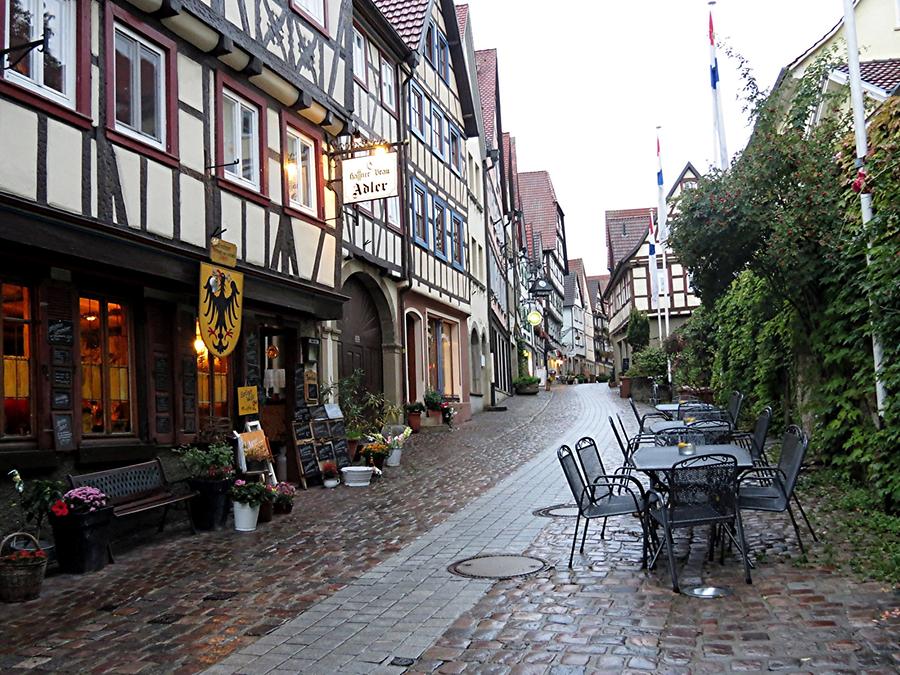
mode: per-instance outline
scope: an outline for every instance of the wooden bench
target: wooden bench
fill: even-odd
[[[73,488],[88,486],[98,489],[108,496],[110,504],[114,507],[113,515],[119,518],[159,508],[163,508],[163,515],[158,528],[159,532],[163,531],[169,507],[183,502],[193,532],[197,534],[190,511],[190,499],[199,493],[193,492],[177,494],[172,490],[166,478],[161,459],[155,460],[113,469],[77,475],[67,475],[68,481]],[[110,549],[109,553],[111,561],[113,557]]]

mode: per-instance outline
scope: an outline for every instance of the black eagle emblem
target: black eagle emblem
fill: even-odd
[[[221,353],[226,351],[235,335],[235,328],[240,318],[240,294],[236,281],[221,270],[215,268],[204,284],[205,294],[203,302],[204,314],[208,327],[208,336],[213,343],[215,351]],[[230,293],[225,292],[230,289]]]

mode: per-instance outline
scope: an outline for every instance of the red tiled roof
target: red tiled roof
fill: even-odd
[[[588,276],[587,281],[590,295],[593,301],[595,301],[598,295],[602,294],[606,287],[610,279],[610,275],[604,275]]]
[[[615,266],[635,250],[643,241],[649,230],[650,218],[655,217],[656,208],[632,209],[606,211],[605,216],[608,257],[608,266],[610,270],[614,270]]]
[[[456,5],[456,13],[460,36],[465,36],[469,10],[469,7],[466,3],[461,5]]]
[[[488,149],[499,147],[495,135],[496,108],[498,83],[497,70],[497,49],[492,49],[476,50],[475,55],[477,77],[481,101],[482,114],[484,126],[484,138]]]
[[[900,84],[900,58],[895,59],[875,60],[860,63],[861,79],[866,83],[872,85],[890,93]],[[837,70],[845,74],[849,74],[848,65],[844,64],[837,67]]]
[[[417,50],[423,34],[426,23],[426,14],[431,4],[430,0],[373,0],[381,12],[394,27],[397,32],[412,50]]]
[[[580,278],[585,276],[583,260],[579,258],[577,259],[570,259],[568,262],[569,273],[565,275],[564,296],[564,305],[570,306],[574,304],[576,293],[576,288],[580,282]]]
[[[558,204],[553,186],[548,172],[544,171],[518,173],[519,190],[525,222],[532,226],[535,234],[540,234],[543,250],[554,250],[557,245],[557,208]]]

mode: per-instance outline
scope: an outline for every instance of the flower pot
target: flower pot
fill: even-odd
[[[421,428],[421,412],[407,412],[407,421],[413,433],[419,433]]]
[[[195,527],[199,530],[213,530],[224,527],[227,516],[228,498],[227,493],[232,481],[228,479],[213,480],[195,479],[188,479],[190,489],[199,493],[191,501],[191,517]]]
[[[0,601],[8,603],[23,602],[39,598],[48,560],[44,558],[23,562],[0,562]],[[32,548],[19,550],[37,550],[39,546],[38,542],[29,533],[12,533],[0,542],[0,556],[4,553],[3,549],[9,540],[19,537],[26,537],[32,540]]]
[[[53,529],[60,569],[64,572],[80,574],[101,570],[106,564],[109,556],[108,550],[113,507],[109,506],[93,512],[83,513],[70,512],[65,516],[50,515],[50,521]]]
[[[287,514],[292,512],[293,506],[293,501],[284,502],[280,501],[275,501],[273,510],[275,514]]]
[[[392,467],[399,466],[401,461],[402,453],[402,447],[394,447],[396,448],[391,448],[391,452],[384,461],[384,465]]]
[[[344,477],[344,484],[350,487],[359,487],[368,486],[374,472],[372,467],[353,466],[349,467],[345,467],[341,470]]]
[[[264,501],[260,506],[257,522],[261,523],[272,522],[274,511],[273,501]]]
[[[379,470],[383,468],[385,460],[385,455],[381,454],[376,455],[371,455],[369,459],[371,465],[379,469]]]
[[[332,489],[337,487],[340,483],[339,479],[335,478],[323,478],[323,484],[324,488]]]
[[[244,532],[255,531],[258,519],[260,507],[259,505],[251,505],[238,502],[234,502],[233,506],[234,518],[234,527],[236,531]]]
[[[535,383],[533,384],[521,385],[517,385],[515,389],[517,394],[522,395],[537,395],[539,390],[539,383]]]
[[[348,453],[351,461],[356,461],[357,457],[358,450],[359,444],[359,439],[355,438],[348,438],[347,441]]]
[[[620,376],[619,380],[620,386],[620,398],[628,398],[631,394],[631,378],[626,376]]]

